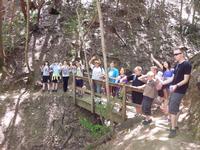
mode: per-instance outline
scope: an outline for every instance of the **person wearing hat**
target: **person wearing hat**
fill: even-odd
[[[94,55],[89,62],[90,67],[92,70],[92,79],[95,80],[102,80],[105,75],[105,71],[104,70],[100,65],[101,64],[100,60],[98,60]],[[94,91],[98,93],[101,93],[101,85],[99,83],[93,82]]]

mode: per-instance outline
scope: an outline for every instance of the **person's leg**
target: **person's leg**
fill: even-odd
[[[136,112],[137,114],[141,114],[142,112],[141,105],[137,104],[136,103],[135,109],[136,107]]]
[[[43,85],[42,88],[43,91],[45,91],[45,83],[41,84]]]
[[[68,83],[69,77],[66,77],[66,92],[68,89]]]
[[[63,91],[66,92],[67,91],[66,86],[67,88],[67,82],[66,84],[67,80],[66,77],[63,77]]]
[[[185,94],[173,93],[172,93],[169,100],[169,110],[171,121],[171,128],[170,133],[168,137],[171,138],[172,138],[176,136],[176,132],[178,117],[179,109],[181,101],[184,95]]]
[[[55,86],[55,90],[57,93],[58,87],[58,83],[56,81]]]
[[[100,84],[96,84],[96,92],[100,94],[101,92],[101,85]]]

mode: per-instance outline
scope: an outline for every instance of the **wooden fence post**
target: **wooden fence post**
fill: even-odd
[[[92,84],[91,89],[91,112],[94,113],[95,111],[95,107],[94,94],[93,82],[94,82],[92,78],[91,80],[91,86]]]
[[[77,104],[76,101],[76,85],[75,78],[75,74],[73,72],[73,101],[75,105]]]
[[[125,122],[126,118],[126,85],[124,84],[122,89],[123,91],[122,90],[123,95],[122,104],[122,117]]]

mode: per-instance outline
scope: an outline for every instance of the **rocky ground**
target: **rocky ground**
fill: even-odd
[[[47,149],[51,150],[60,149],[72,149],[70,150],[84,149],[88,145],[93,142],[93,139],[87,130],[83,128],[80,124],[80,118],[87,118],[91,118],[92,115],[85,111],[73,105],[71,101],[71,97],[66,95],[62,92],[54,94],[45,93],[41,93],[41,91],[35,92],[23,89],[11,92],[7,92],[0,95],[0,149],[19,150],[40,150]]]

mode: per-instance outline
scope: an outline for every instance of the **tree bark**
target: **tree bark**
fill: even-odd
[[[37,18],[37,25],[39,25],[40,17],[41,10],[45,2],[45,0],[41,0],[40,2],[39,0],[36,6],[38,11]]]
[[[29,0],[27,0],[27,7],[26,5],[27,9],[25,10],[27,10],[26,14],[27,12],[26,17],[27,15],[26,24],[26,36],[25,51],[25,61],[26,67],[27,67],[29,72],[31,72],[30,65],[29,67],[28,57],[29,43],[29,21],[30,17],[29,10]]]
[[[88,74],[88,78],[89,84],[91,91],[91,97],[93,103],[94,101],[93,102],[94,96],[94,91],[91,78],[90,77],[89,66],[86,52],[84,48],[82,47],[84,47],[84,40],[83,31],[81,27],[80,15],[79,14],[77,8],[76,10],[78,21],[78,27],[79,33],[78,31],[79,35],[79,47],[82,51],[83,48],[85,60],[86,64],[86,69]],[[94,106],[92,106],[93,108],[92,110],[94,111]]]
[[[101,6],[99,0],[96,0],[97,7],[99,18],[100,26],[101,38],[101,42],[103,57],[104,66],[105,70],[106,84],[106,90],[107,98],[108,102],[110,102],[109,89],[109,83],[108,76],[107,72],[108,74],[107,63],[106,48],[105,44],[104,33],[103,17],[102,15]]]
[[[180,22],[180,32],[182,36],[182,18],[183,4],[183,0],[181,0],[181,3],[180,14],[179,18]]]
[[[27,20],[27,9],[26,11],[27,7],[26,9],[26,2],[25,4],[24,0],[20,0],[20,3],[23,15],[24,15],[25,20]]]
[[[3,38],[2,33],[3,19],[3,0],[0,0],[0,71],[2,69],[4,62],[3,45]]]

